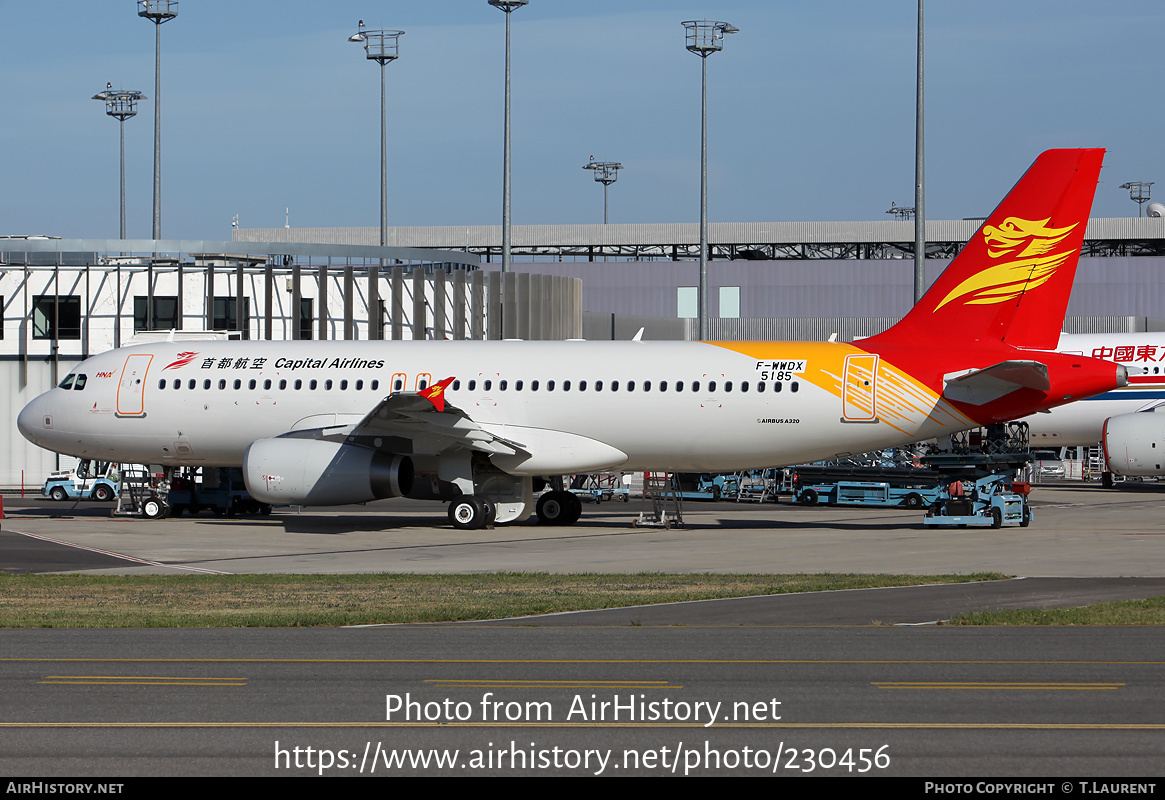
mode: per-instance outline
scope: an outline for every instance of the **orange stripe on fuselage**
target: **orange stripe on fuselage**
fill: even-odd
[[[882,356],[878,361],[876,381],[877,389],[877,414],[880,422],[894,429],[911,435],[928,423],[946,428],[961,429],[979,424],[956,409],[923,383],[889,362]],[[806,360],[806,368],[798,377],[839,398],[839,410],[842,396],[844,364],[847,356],[869,352],[853,344],[829,342],[730,342],[716,341],[706,343],[746,355],[760,361]]]

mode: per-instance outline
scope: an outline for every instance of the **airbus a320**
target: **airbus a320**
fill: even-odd
[[[59,386],[34,399],[18,416],[21,434],[42,447],[83,458],[160,465],[241,467],[253,498],[271,504],[336,505],[396,496],[448,499],[450,521],[459,529],[526,520],[534,511],[545,524],[572,524],[582,510],[576,498],[559,487],[534,500],[536,479],[607,470],[720,471],[795,464],[902,444],[985,424],[1017,418],[1127,385],[1126,370],[1110,361],[1055,350],[1103,157],[1100,148],[1043,152],[907,317],[885,332],[854,344],[818,342],[729,342],[293,341],[167,342],[117,349],[83,361]]]

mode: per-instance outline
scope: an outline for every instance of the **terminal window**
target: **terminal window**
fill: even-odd
[[[249,297],[244,298],[241,321],[237,312],[237,299],[233,297],[214,297],[213,306],[213,329],[218,330],[241,331],[243,339],[249,339]]]
[[[146,296],[134,296],[134,329],[135,333],[147,330],[175,330],[180,328],[178,312],[178,300],[176,296],[153,296],[153,317],[152,322],[146,317],[150,298]]]
[[[723,286],[719,288],[719,318],[740,318],[740,286]]]
[[[76,295],[61,296],[57,295],[34,295],[32,306],[33,339],[81,339],[81,304],[80,297]]]
[[[301,298],[300,302],[299,325],[299,339],[304,340],[309,340],[313,338],[313,323],[314,319],[313,306],[313,300],[310,298]]]
[[[698,316],[697,309],[697,287],[677,287],[677,317],[682,318],[694,318]]]

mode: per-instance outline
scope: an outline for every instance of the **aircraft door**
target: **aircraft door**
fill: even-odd
[[[117,412],[119,416],[145,416],[144,399],[145,377],[153,357],[149,354],[134,354],[127,357],[122,373],[117,392]]]
[[[877,422],[876,407],[876,379],[879,355],[862,353],[849,355],[845,359],[842,391],[843,413],[842,422]]]

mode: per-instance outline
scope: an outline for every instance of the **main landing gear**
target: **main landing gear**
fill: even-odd
[[[496,506],[490,501],[480,497],[470,496],[457,499],[450,503],[448,513],[450,521],[455,528],[463,530],[480,529],[492,526],[496,518]]]
[[[437,478],[445,484],[453,484],[449,489],[460,493],[448,506],[448,519],[454,527],[461,530],[471,530],[524,521],[536,512],[541,524],[564,526],[576,523],[582,512],[582,503],[576,495],[566,490],[561,476],[537,479],[539,492],[549,482],[553,488],[534,501],[535,477],[508,474],[493,466],[485,455],[480,453],[461,453],[442,457],[438,464]]]
[[[577,522],[582,512],[582,504],[579,498],[571,492],[562,490],[546,492],[539,499],[536,506],[536,513],[541,523],[547,525],[569,526]]]
[[[448,509],[448,517],[454,527],[461,530],[472,530],[492,527],[497,517],[497,506],[488,499],[477,496],[463,496],[451,502]],[[569,491],[559,490],[545,493],[537,500],[536,511],[540,523],[545,525],[566,526],[576,524],[582,513],[582,504],[578,497]]]

